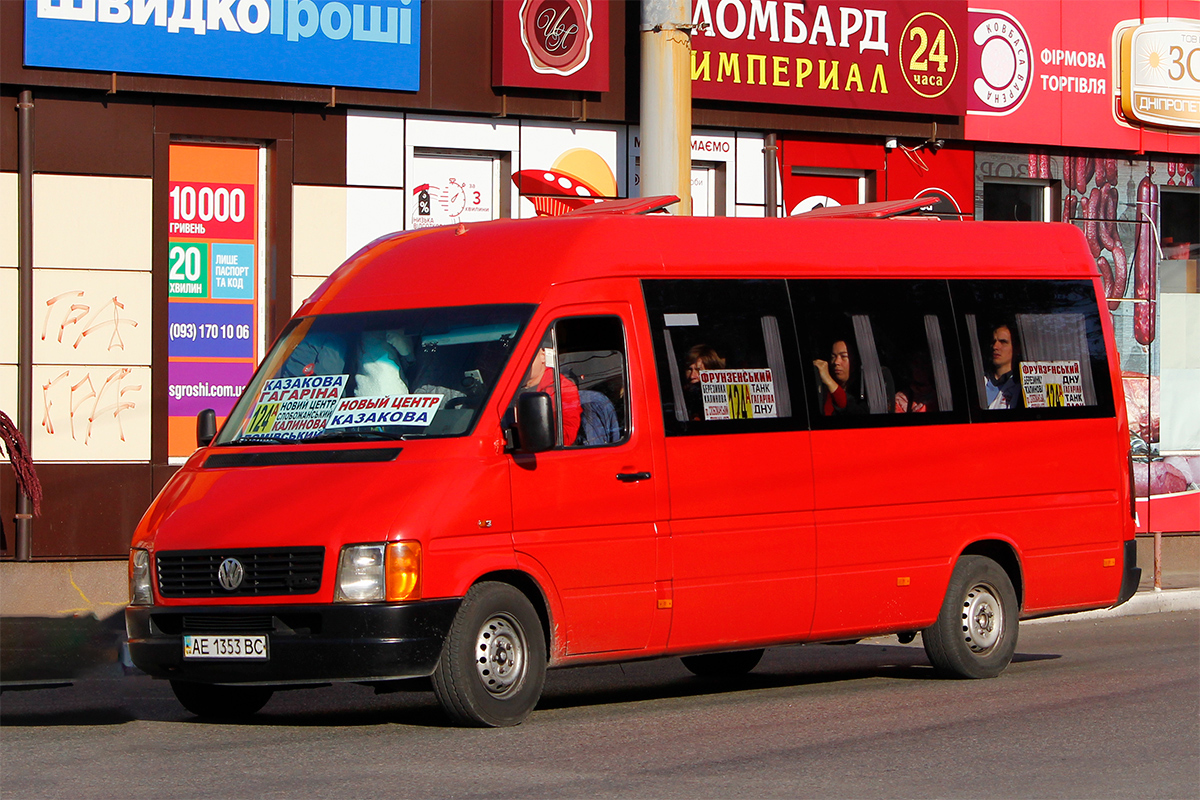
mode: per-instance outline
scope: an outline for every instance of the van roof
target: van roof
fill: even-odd
[[[801,218],[717,218],[601,214],[524,220],[502,220],[395,233],[379,238],[348,259],[298,310],[302,314],[493,303],[540,303],[552,285],[608,277],[624,277],[1001,278],[1024,277],[1091,278],[1098,273],[1080,229],[1067,224]]]

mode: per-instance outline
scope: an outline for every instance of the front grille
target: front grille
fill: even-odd
[[[162,596],[174,598],[191,597],[220,597],[313,594],[320,590],[324,556],[324,547],[303,547],[299,548],[272,548],[251,550],[199,551],[168,551],[155,554],[159,589]],[[228,558],[237,559],[245,570],[241,583],[234,590],[224,588],[218,577],[219,566]]]
[[[206,614],[190,615],[184,614],[182,618],[182,631],[187,633],[208,634],[242,634],[271,633],[274,629],[274,622],[271,615],[232,614],[228,615]]]
[[[320,635],[322,628],[321,614],[307,611],[286,611],[276,607],[271,614],[250,614],[226,610],[183,613],[163,611],[150,614],[152,632],[157,635],[204,634],[261,634],[286,635]]]

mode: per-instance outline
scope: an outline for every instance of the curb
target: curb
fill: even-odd
[[[1200,610],[1200,589],[1183,589],[1153,590],[1136,593],[1129,601],[1119,606],[1110,608],[1021,621],[1022,625],[1040,624],[1053,622],[1080,621],[1167,612]]]

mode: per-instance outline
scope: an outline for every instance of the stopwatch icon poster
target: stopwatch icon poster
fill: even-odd
[[[498,205],[496,195],[498,160],[489,156],[450,156],[417,154],[413,161],[413,173],[409,181],[411,188],[408,198],[408,230],[465,222],[489,221],[496,218]]]

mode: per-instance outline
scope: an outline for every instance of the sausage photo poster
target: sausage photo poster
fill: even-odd
[[[1170,155],[1153,158],[1116,158],[1106,151],[1077,150],[1066,153],[1036,150],[1023,154],[976,152],[976,209],[983,206],[983,188],[989,181],[1038,180],[1061,191],[1061,205],[1046,215],[1078,226],[1094,259],[1114,331],[1119,358],[1139,496],[1177,494],[1200,484],[1200,457],[1170,455],[1192,447],[1171,438],[1165,415],[1200,419],[1200,394],[1172,389],[1173,372],[1163,366],[1179,362],[1178,356],[1163,357],[1172,344],[1164,329],[1164,293],[1194,292],[1186,276],[1195,274],[1197,258],[1194,217],[1190,235],[1179,236],[1179,213],[1170,211],[1170,204],[1196,195],[1200,160],[1195,156]],[[1072,382],[1043,372],[1047,362],[1025,362],[1021,365],[1021,383],[1027,407],[1073,405]],[[1163,458],[1184,459],[1170,468],[1163,467]],[[1181,471],[1192,479],[1180,479]]]

